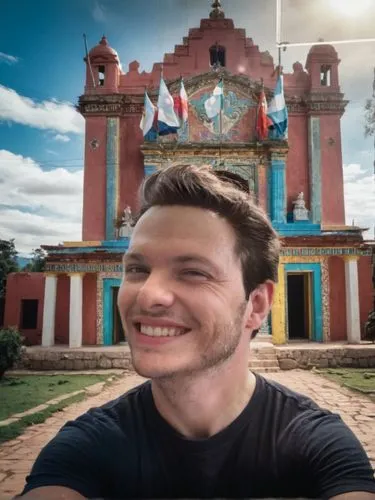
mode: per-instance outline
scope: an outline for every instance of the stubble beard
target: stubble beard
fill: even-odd
[[[134,369],[141,376],[166,383],[175,382],[182,379],[187,380],[196,378],[205,374],[214,373],[233,356],[237,349],[242,336],[242,322],[247,303],[243,302],[239,307],[235,320],[221,327],[218,327],[215,332],[211,337],[211,341],[204,352],[200,353],[197,361],[192,363],[190,367],[180,369],[176,368],[172,368],[168,371],[163,366],[153,367],[149,369],[142,367],[142,353],[135,354],[130,343],[130,348]],[[205,336],[205,329],[201,329],[201,336]],[[208,330],[206,334],[209,338]],[[139,355],[139,361],[136,359]],[[150,349],[150,356],[152,351]]]

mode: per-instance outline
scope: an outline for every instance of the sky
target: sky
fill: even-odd
[[[26,255],[43,244],[55,245],[65,241],[81,241],[84,121],[75,109],[79,97],[83,92],[85,74],[83,32],[87,35],[89,49],[97,44],[104,33],[117,51],[125,73],[131,61],[138,60],[141,70],[150,71],[154,62],[162,61],[164,53],[172,52],[175,44],[179,44],[190,28],[199,26],[200,19],[208,17],[211,2],[206,0],[45,0],[2,0],[0,22],[0,239],[14,238],[19,254]],[[341,122],[345,187],[346,223],[373,228],[375,209],[374,179],[373,175],[374,139],[364,137],[364,103],[372,94],[375,42],[335,45],[341,60],[339,71],[341,89],[350,102]],[[282,40],[290,43],[368,38],[374,36],[375,3],[370,0],[282,0]],[[236,27],[245,28],[247,33],[262,50],[268,50],[276,60],[275,33],[275,0],[221,0],[226,16],[233,19]],[[304,66],[309,47],[291,47],[282,53],[284,72],[291,72],[293,63],[299,60]],[[365,234],[367,238],[374,237],[372,229]]]

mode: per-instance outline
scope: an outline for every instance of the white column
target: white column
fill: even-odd
[[[83,273],[75,273],[70,275],[70,298],[69,321],[69,347],[72,348],[82,347],[82,293]]]
[[[45,278],[44,302],[43,315],[42,338],[42,347],[49,347],[54,345],[55,327],[56,294],[57,286],[57,275],[47,274]]]
[[[358,274],[358,257],[354,256],[345,256],[345,270],[346,292],[346,307],[347,329],[347,339],[350,344],[359,344],[361,339],[360,324],[359,303]]]

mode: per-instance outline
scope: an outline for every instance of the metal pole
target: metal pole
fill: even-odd
[[[91,75],[93,86],[95,89],[96,85],[93,73],[90,59],[88,51],[87,43],[87,39],[85,34],[83,34],[85,48],[86,56],[87,61]]]
[[[282,18],[281,0],[276,0],[276,44],[278,47],[278,76],[280,76],[281,72],[281,40]]]
[[[338,40],[318,42],[296,42],[298,43],[281,42],[277,43],[277,46],[281,48],[292,47],[313,46],[318,45],[337,44],[360,43],[364,43],[375,42],[375,38],[366,38],[362,39],[358,39]]]

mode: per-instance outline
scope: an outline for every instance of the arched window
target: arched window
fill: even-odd
[[[216,43],[215,45],[210,48],[210,66],[215,68],[218,67],[225,67],[226,63],[225,52],[225,47],[221,46]]]
[[[104,86],[105,76],[105,67],[104,65],[100,65],[98,68],[98,82],[99,86]]]

